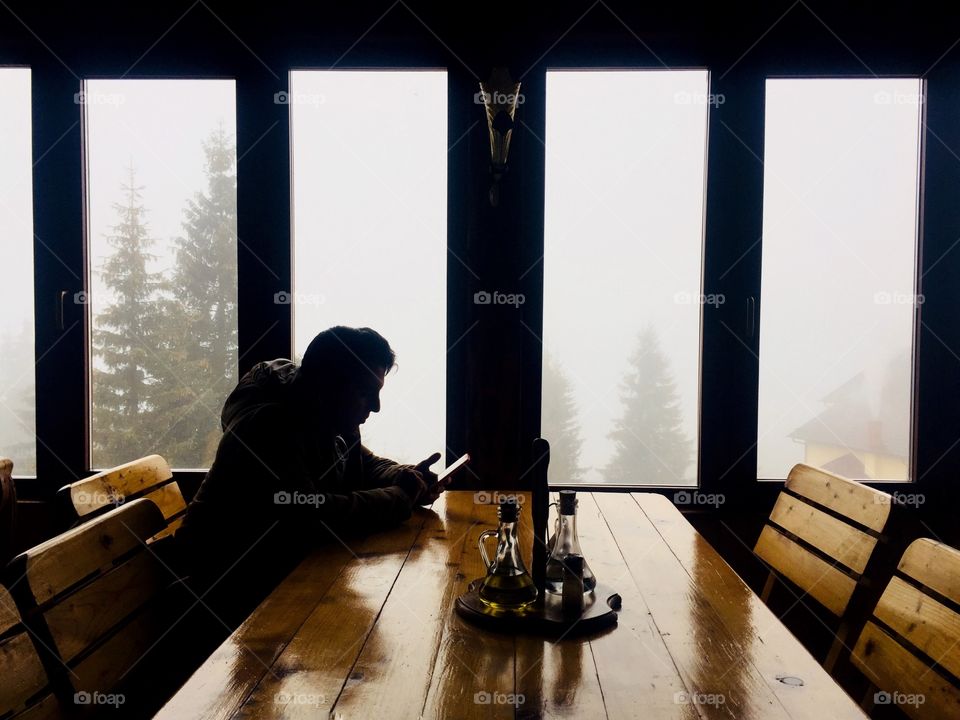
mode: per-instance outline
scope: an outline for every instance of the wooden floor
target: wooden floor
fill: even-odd
[[[480,531],[496,526],[496,509],[468,492],[447,492],[430,511],[422,510],[400,528],[351,544],[320,550],[305,559],[194,675],[157,716],[164,718],[302,717],[373,718],[731,718],[747,720],[864,718],[864,714],[665,497],[656,494],[580,493],[579,530],[585,556],[601,582],[619,591],[623,601],[618,627],[588,639],[549,640],[484,632],[462,621],[452,609],[457,596],[486,571],[475,544]],[[524,539],[529,558],[529,510],[523,511]]]

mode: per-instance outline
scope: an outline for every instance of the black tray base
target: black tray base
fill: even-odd
[[[480,599],[477,590],[482,579],[478,579],[471,582],[466,593],[458,597],[455,605],[456,613],[469,622],[488,629],[510,632],[519,632],[555,636],[572,637],[595,633],[617,624],[620,596],[612,589],[599,583],[591,593],[586,594],[583,614],[576,616],[567,616],[563,614],[561,595],[543,592],[533,604],[519,610],[512,611],[492,608]]]

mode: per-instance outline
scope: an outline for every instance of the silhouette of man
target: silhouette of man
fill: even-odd
[[[379,395],[386,374],[395,365],[395,354],[385,339],[372,329],[336,326],[318,334],[306,349],[300,367],[286,358],[260,363],[248,372],[227,399],[222,412],[223,434],[213,463],[189,507],[176,539],[182,560],[195,591],[209,593],[204,601],[235,625],[315,542],[389,527],[409,518],[415,505],[432,503],[445,488],[428,468],[440,458],[439,452],[413,466],[378,457],[360,443],[359,425],[380,408]]]

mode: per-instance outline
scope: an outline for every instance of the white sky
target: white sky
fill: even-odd
[[[445,453],[446,331],[447,77],[445,71],[298,71],[290,74],[293,161],[295,352],[300,355],[316,333],[333,325],[369,326],[384,335],[396,351],[399,367],[388,374],[381,396],[382,409],[361,428],[364,442],[376,453],[405,462],[418,462],[436,451]]]
[[[764,186],[763,248],[758,468],[760,478],[784,478],[792,465],[803,460],[803,447],[787,435],[823,411],[823,397],[860,372],[865,372],[869,389],[865,399],[877,413],[883,374],[890,360],[911,348],[917,222],[919,111],[920,81],[907,79],[780,79],[767,81]],[[880,418],[884,424],[899,424],[899,434],[908,435],[909,407]],[[909,368],[904,368],[893,381],[906,391],[910,386]],[[846,433],[843,427],[828,428],[839,441]],[[890,299],[890,303],[877,302],[877,292]]]
[[[585,482],[602,482],[600,470],[613,456],[614,443],[606,437],[622,413],[619,384],[624,377],[641,328],[650,322],[657,332],[677,386],[686,434],[696,448],[700,306],[694,299],[700,295],[708,80],[706,70],[674,71],[551,72],[547,74],[544,344],[572,382],[584,441],[581,457]],[[696,466],[693,462],[677,484],[696,483]],[[643,468],[637,468],[636,483],[643,484]]]

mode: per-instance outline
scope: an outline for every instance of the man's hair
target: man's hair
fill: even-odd
[[[356,328],[341,326],[335,326],[320,333],[311,341],[303,355],[300,367],[301,373],[313,382],[322,382],[326,379],[356,378],[367,372],[373,372],[376,368],[388,371],[394,367],[396,356],[386,339],[369,327]]]

